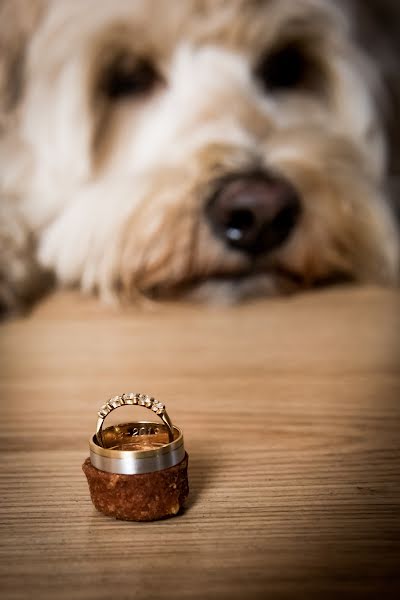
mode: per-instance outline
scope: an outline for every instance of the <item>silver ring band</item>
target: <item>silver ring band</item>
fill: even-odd
[[[105,448],[99,445],[96,434],[89,440],[90,452],[90,459],[93,466],[100,470],[112,473],[129,475],[140,474],[158,471],[174,466],[181,462],[185,455],[183,436],[181,430],[173,425],[174,440],[151,449],[143,450],[122,450],[115,448]],[[138,423],[133,423],[131,427],[137,427]],[[129,427],[129,424],[125,424],[124,427]]]

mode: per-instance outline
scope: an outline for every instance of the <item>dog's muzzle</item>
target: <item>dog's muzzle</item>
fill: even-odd
[[[206,214],[214,233],[228,245],[252,255],[262,254],[271,251],[285,242],[297,223],[301,212],[301,205],[299,196],[294,187],[284,178],[264,172],[228,176],[218,182],[215,190],[206,206]]]

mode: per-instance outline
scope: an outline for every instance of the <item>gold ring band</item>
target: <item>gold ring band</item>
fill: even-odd
[[[135,451],[140,449],[157,447],[169,443],[169,429],[163,424],[155,422],[143,421],[135,421],[137,422],[122,423],[102,429],[102,448],[114,450],[128,450]]]

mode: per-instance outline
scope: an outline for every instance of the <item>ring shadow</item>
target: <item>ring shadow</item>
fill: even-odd
[[[213,459],[209,451],[209,446],[206,451],[205,445],[198,445],[190,447],[190,450],[188,468],[189,478],[189,493],[183,512],[187,512],[191,510],[195,504],[199,502],[204,492],[208,489],[216,474],[218,468],[215,459]]]

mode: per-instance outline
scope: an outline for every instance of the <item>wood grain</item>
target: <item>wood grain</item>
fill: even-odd
[[[400,335],[399,292],[367,288],[345,288],[221,309],[211,309],[170,304],[143,311],[133,310],[118,311],[72,293],[55,295],[37,308],[29,318],[4,325],[1,330],[1,527],[0,567],[2,599],[134,599],[377,598],[399,597],[400,517],[399,391]],[[191,494],[185,514],[173,519],[149,524],[117,522],[94,512],[81,466],[88,453],[88,436],[94,432],[97,409],[109,396],[131,390],[150,393],[165,403],[174,421],[183,428],[190,459]]]

